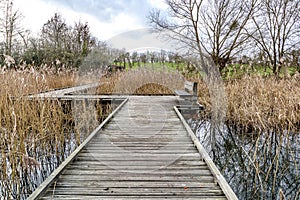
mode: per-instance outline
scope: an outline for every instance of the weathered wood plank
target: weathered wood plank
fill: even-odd
[[[110,122],[104,126],[98,132],[92,140],[87,143],[85,147],[80,150],[73,162],[68,164],[60,174],[60,176],[47,190],[42,199],[139,199],[226,199],[223,190],[216,182],[215,175],[203,160],[202,155],[195,146],[194,140],[186,128],[181,118],[177,116],[173,108],[176,103],[176,97],[152,97],[130,96],[128,102],[117,115],[111,118]]]
[[[200,195],[207,196],[222,196],[224,195],[223,191],[219,189],[199,188],[190,188],[186,190],[185,191],[184,187],[180,188],[174,188],[170,189],[164,188],[107,188],[98,188],[100,189],[92,188],[75,188],[77,187],[71,188],[71,187],[67,189],[58,187],[53,190],[50,189],[48,192],[50,195],[54,193],[55,194],[56,193],[61,195],[65,194],[67,195],[71,194],[80,196],[81,195],[86,195],[95,196],[99,195],[116,196],[138,195],[149,196],[155,196],[159,195],[160,196],[162,195],[167,197],[168,196],[195,196],[193,195],[202,196]]]
[[[68,179],[67,181],[61,182],[57,182],[54,187],[92,187],[101,188],[99,187],[108,188],[106,187],[113,188],[111,187],[116,188],[124,187],[129,184],[131,188],[178,188],[182,189],[183,187],[194,188],[212,188],[219,189],[215,183],[210,183],[188,182],[171,182],[167,181],[163,182],[135,181],[127,181],[129,180],[116,182],[117,181],[95,181],[87,180],[89,181],[81,180],[79,181],[75,179]]]
[[[186,129],[197,148],[203,157],[203,158],[207,164],[217,181],[224,192],[227,198],[231,200],[238,200],[237,196],[235,194],[223,176],[213,162],[204,148],[200,143],[195,135],[183,117],[180,113],[176,106],[175,105],[174,109],[181,120]]]
[[[95,196],[86,195],[82,195],[75,197],[72,195],[49,195],[49,197],[43,197],[42,199],[46,200],[61,199],[76,200],[80,199],[95,200],[100,200],[98,199],[105,200],[132,200],[139,199],[148,200],[157,199],[161,200],[162,199],[166,199],[166,197],[164,196],[139,196],[141,195],[134,196],[130,196],[130,195],[114,197],[112,196],[103,196],[99,195]],[[224,196],[207,196],[203,195],[199,196],[195,195],[192,197],[184,197],[184,199],[185,200],[225,200],[228,199]],[[183,197],[168,196],[167,200],[182,200],[183,198]]]
[[[82,170],[81,171],[69,169],[64,172],[64,174],[71,175],[86,175],[105,176],[109,176],[107,175],[116,176],[124,176],[129,177],[135,174],[138,174],[144,176],[193,176],[212,176],[212,173],[208,170],[199,170],[191,171],[193,170],[188,171],[188,170],[185,171],[181,170],[167,171],[144,170],[136,170],[134,171],[126,170],[123,171],[119,170],[96,171]]]
[[[117,113],[120,109],[126,103],[128,99],[125,99],[106,119],[98,126],[82,144],[65,160],[57,169],[55,169],[53,173],[28,197],[28,200],[40,198],[39,197],[42,195],[49,185],[50,185],[54,182],[67,166],[67,165],[73,161],[80,152],[93,138],[104,125],[109,121],[111,117]]]
[[[156,176],[149,174],[131,174],[131,176],[121,176],[117,177],[117,176],[106,175],[100,176],[96,176],[89,174],[80,174],[76,175],[70,174],[64,174],[59,178],[60,182],[70,181],[74,180],[79,181],[94,181],[103,182],[107,181],[116,182],[128,181],[141,182],[141,181],[154,182],[158,183],[159,182],[174,182],[185,183],[189,182],[206,183],[211,183],[215,184],[213,176],[201,176],[197,177],[192,175],[184,176],[184,177],[169,175],[156,175]]]

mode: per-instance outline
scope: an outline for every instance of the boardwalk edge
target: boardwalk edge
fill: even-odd
[[[177,107],[178,106],[174,106],[174,109],[176,113],[180,119],[191,138],[194,144],[197,148],[200,154],[208,166],[216,180],[217,180],[217,182],[223,191],[228,200],[238,200],[237,196],[236,195],[231,188],[228,183],[218,169],[209,155],[199,141],[190,127],[187,123],[183,116],[181,114]]]
[[[28,200],[33,200],[37,199],[47,190],[48,186],[52,184],[58,177],[67,166],[67,165],[73,161],[80,152],[93,138],[101,129],[125,104],[128,100],[128,98],[125,98],[123,102],[103,121],[85,140],[82,144],[77,147],[66,160],[61,163],[49,176],[28,198]]]

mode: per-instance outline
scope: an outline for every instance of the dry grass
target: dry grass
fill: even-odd
[[[271,130],[281,130],[299,131],[300,113],[300,77],[296,75],[294,77],[287,79],[277,79],[273,77],[267,78],[263,78],[259,76],[245,76],[240,79],[235,79],[224,82],[227,99],[227,105],[226,120],[228,124],[244,128],[244,132],[267,132]],[[199,101],[201,104],[205,106],[207,111],[212,111],[212,106],[209,91],[205,83],[198,79]]]
[[[32,192],[27,188],[34,188],[41,180],[39,171],[43,171],[42,178],[48,175],[46,172],[50,173],[49,168],[56,167],[81,141],[83,136],[81,130],[86,127],[73,127],[74,122],[70,106],[68,102],[33,100],[26,99],[26,95],[56,88],[72,86],[75,82],[75,75],[71,73],[48,73],[31,70],[29,71],[6,71],[0,75],[0,196],[4,199],[21,199],[27,197],[21,194]]]
[[[149,68],[141,68],[139,69],[131,70],[124,72],[115,73],[108,77],[104,77],[100,79],[100,85],[97,91],[98,94],[120,94],[143,95],[173,95],[175,89],[182,88],[184,84],[184,78],[179,73],[162,70],[156,70]]]
[[[228,124],[243,128],[244,132],[261,132],[273,130],[299,130],[300,114],[300,75],[296,75],[288,79],[264,78],[260,76],[245,76],[239,79],[234,79],[224,82],[227,99],[226,120]],[[111,76],[100,79],[101,85],[98,89],[98,94],[141,94],[154,95],[160,94],[173,95],[175,89],[182,89],[184,78],[172,72],[165,72],[146,69],[134,70],[126,72],[114,74]],[[187,79],[198,82],[198,99],[199,103],[205,106],[208,115],[213,110],[208,87],[202,80],[197,77],[190,77]]]
[[[264,79],[260,77],[250,77],[248,76],[241,79],[228,82],[226,88],[228,99],[228,109],[227,114],[228,120],[232,123],[243,125],[249,130],[253,129],[260,132],[270,130],[294,130],[299,129],[300,115],[300,77],[294,77],[290,79],[285,79],[277,80],[273,78]]]
[[[42,71],[38,71],[33,69],[32,70],[20,71],[7,71],[0,74],[0,96],[5,94],[18,97],[18,96],[22,96],[43,91],[59,88],[68,87],[74,85],[76,82],[76,74],[71,72],[65,73],[62,72],[60,73]]]

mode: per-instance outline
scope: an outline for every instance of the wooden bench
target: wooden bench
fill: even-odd
[[[193,101],[197,101],[197,82],[195,82],[185,81],[184,86],[184,90],[175,90],[175,95],[186,100]]]

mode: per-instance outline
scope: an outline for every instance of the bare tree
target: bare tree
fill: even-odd
[[[5,46],[4,51],[5,54],[10,55],[12,54],[12,51],[13,41],[16,36],[22,36],[23,30],[20,25],[20,21],[22,16],[19,12],[18,10],[14,10],[13,7],[13,0],[5,0],[0,2],[2,4],[3,8],[3,18],[1,21],[1,32],[3,33]]]
[[[45,41],[56,49],[63,48],[64,42],[66,39],[69,33],[69,28],[65,22],[65,21],[61,16],[60,14],[56,13],[55,13],[53,17],[44,24],[42,30],[42,36]]]
[[[256,10],[257,0],[247,0],[243,1],[237,0],[214,0],[209,3],[203,6],[200,13],[201,23],[202,27],[200,27],[202,38],[203,38],[201,43],[202,47],[212,58],[215,64],[219,66],[220,71],[225,68],[226,64],[234,56],[242,51],[248,41],[249,37],[245,30],[247,27],[249,21]]]
[[[87,22],[86,23],[82,23],[81,21],[77,22],[76,21],[74,28],[73,27],[73,32],[70,43],[73,43],[74,47],[73,46],[73,51],[77,52],[83,56],[85,56],[90,52],[91,48],[95,43],[95,39],[93,38],[91,34],[90,29]]]
[[[261,10],[257,15],[252,18],[256,30],[256,34],[249,34],[254,40],[260,49],[267,55],[268,59],[271,63],[274,75],[278,75],[280,70],[283,58],[288,51],[291,51],[296,48],[300,45],[299,39],[300,33],[300,1],[288,0],[263,0],[260,4]]]
[[[246,40],[248,36],[246,35],[244,30],[256,7],[257,0],[247,0],[243,1],[235,0],[216,0],[212,1],[194,0],[165,0],[169,8],[167,17],[164,18],[160,10],[153,10],[150,14],[149,19],[154,28],[159,31],[169,31],[172,33],[171,37],[176,40],[178,40],[197,52],[201,54],[205,53],[211,57],[216,65],[222,70],[231,57],[240,47]]]

